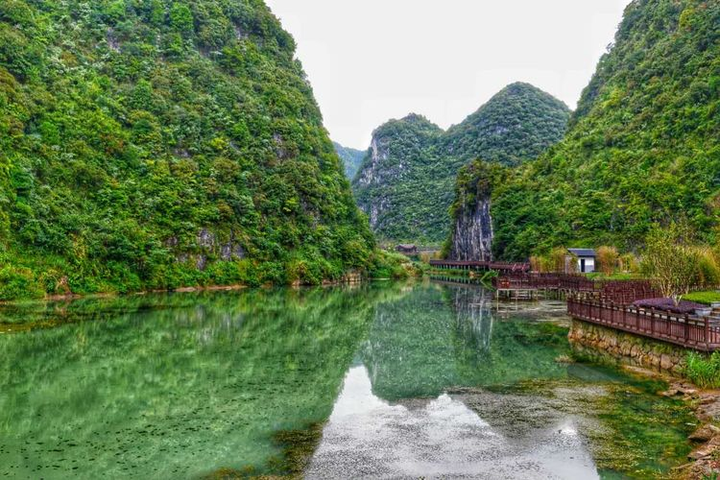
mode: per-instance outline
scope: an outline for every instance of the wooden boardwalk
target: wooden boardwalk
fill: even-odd
[[[497,298],[504,298],[516,300],[532,300],[548,292],[556,292],[567,299],[568,314],[575,319],[704,352],[720,351],[720,323],[709,318],[695,315],[674,313],[670,311],[638,307],[632,304],[636,300],[659,297],[659,295],[648,281],[637,280],[596,282],[582,275],[564,274],[542,274],[528,273],[529,267],[522,264],[480,262],[431,261],[431,265],[438,269],[480,271],[497,270],[501,275],[493,280]]]
[[[530,271],[530,264],[526,263],[492,262],[470,261],[435,260],[430,260],[430,266],[436,269],[443,270],[485,271],[497,271],[501,273],[522,273]]]
[[[569,297],[568,302],[568,312],[571,317],[586,322],[611,328],[705,352],[712,352],[720,349],[720,326],[711,324],[710,318],[686,314],[679,314],[668,311],[642,308],[630,305],[617,305],[612,303]]]

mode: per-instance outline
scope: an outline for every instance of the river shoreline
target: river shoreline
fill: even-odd
[[[74,300],[95,299],[129,297],[156,294],[183,293],[216,292],[214,291],[238,291],[246,289],[253,288],[245,284],[231,284],[229,285],[189,286],[172,289],[157,289],[128,292],[103,292],[86,294],[70,293],[66,294],[50,295],[40,298],[32,298],[0,301],[0,307],[35,303],[72,301]],[[338,281],[325,280],[319,285],[304,284],[300,282],[294,282],[289,285],[264,284],[254,288],[262,288],[267,289],[279,287],[289,288],[316,287],[322,287],[324,288],[345,285],[356,285],[368,281],[372,281],[393,280],[391,279],[364,279],[358,276],[350,275]]]
[[[668,389],[657,393],[662,396],[681,400],[689,407],[698,421],[698,426],[688,439],[693,444],[693,449],[688,456],[688,462],[672,469],[673,473],[679,478],[696,479],[711,478],[713,474],[720,473],[720,426],[720,389],[702,389],[683,378],[637,366],[623,365],[620,368],[630,374],[650,379],[658,379],[668,383]]]

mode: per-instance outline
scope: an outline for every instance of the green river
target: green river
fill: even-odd
[[[89,479],[112,478],[165,479],[228,478],[267,475],[313,478],[657,478],[683,462],[695,421],[683,403],[656,395],[665,385],[628,376],[613,368],[565,361],[570,354],[563,303],[543,302],[522,306],[495,304],[491,292],[475,286],[426,283],[375,283],[352,288],[258,290],[135,296],[7,306],[0,309],[0,478]]]

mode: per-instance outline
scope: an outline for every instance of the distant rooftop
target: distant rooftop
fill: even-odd
[[[568,251],[573,254],[579,257],[596,257],[596,253],[594,249],[580,248],[569,248]]]

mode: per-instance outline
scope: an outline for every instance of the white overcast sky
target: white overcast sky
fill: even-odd
[[[392,118],[400,118],[412,112],[422,114],[444,128],[460,122],[506,85],[516,81],[528,82],[554,95],[573,108],[595,69],[597,62],[613,39],[628,0],[266,0],[269,6],[298,43],[298,54],[312,85],[331,137],[343,145],[363,150],[368,147],[373,129]]]

